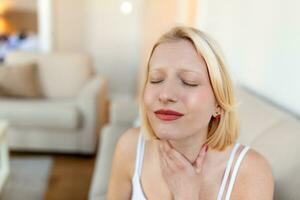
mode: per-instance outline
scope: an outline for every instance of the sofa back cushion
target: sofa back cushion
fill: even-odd
[[[22,63],[24,64],[20,64],[9,66],[10,65],[0,67],[0,96],[8,97],[37,98],[42,97],[42,94],[38,77],[38,71],[37,64],[35,63]]]
[[[72,97],[76,96],[81,88],[91,77],[93,73],[90,61],[86,56],[77,54],[50,54],[46,55],[42,55],[39,63],[41,70],[40,77],[43,87],[44,95],[50,98],[65,97]]]
[[[76,96],[81,88],[92,76],[94,72],[91,63],[90,59],[86,55],[77,53],[38,53],[24,52],[17,51],[9,54],[5,60],[6,64],[17,64],[32,61],[38,62],[39,72],[39,79],[41,84],[41,88],[44,96],[48,98],[67,98]]]
[[[253,142],[250,146],[265,156],[269,162],[273,170],[275,181],[275,192],[274,199],[300,199],[299,184],[300,186],[300,152],[299,148],[300,144],[300,120],[293,117],[291,117],[279,123],[278,123],[271,127],[253,141]]]

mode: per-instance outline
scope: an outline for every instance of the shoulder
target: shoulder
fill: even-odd
[[[274,179],[272,169],[268,161],[263,155],[251,148],[250,148],[246,154],[241,164],[236,181],[236,187],[233,189],[232,194],[233,199],[242,199],[246,200],[249,199],[265,200],[269,200],[273,199],[274,187]]]
[[[129,199],[132,191],[131,184],[131,170],[134,166],[134,162],[135,148],[138,136],[139,129],[135,128],[131,128],[124,132],[119,138],[116,145],[112,166],[107,196],[107,199]],[[117,193],[114,191],[118,191]]]
[[[118,140],[116,147],[115,153],[115,157],[119,158],[119,162],[122,162],[124,167],[125,164],[127,169],[130,176],[131,177],[132,177],[134,170],[134,165],[135,161],[137,144],[140,131],[140,127],[135,127],[127,130],[122,134]]]
[[[122,151],[120,152],[132,153],[136,151],[136,147],[140,131],[140,127],[134,127],[127,130],[122,134],[118,140],[117,145],[118,150]]]

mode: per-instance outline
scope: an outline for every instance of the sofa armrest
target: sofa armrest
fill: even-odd
[[[101,135],[97,155],[95,166],[92,179],[92,182],[89,193],[89,200],[93,200],[100,199],[99,196],[105,196],[107,191],[110,177],[111,173],[112,162],[116,144],[119,138],[125,131],[131,127],[131,124],[123,124],[122,126],[118,126],[109,124],[105,126],[101,131]]]
[[[139,115],[139,112],[138,103],[136,99],[122,99],[118,100],[115,100],[111,102],[110,111],[110,123],[115,124],[126,124],[130,123],[132,124],[135,122]]]
[[[77,106],[82,116],[82,127],[81,136],[78,141],[80,149],[84,149],[82,153],[94,153],[96,145],[97,137],[98,132],[106,121],[105,117],[107,112],[107,78],[98,75],[93,78],[85,85],[84,85],[77,98]]]

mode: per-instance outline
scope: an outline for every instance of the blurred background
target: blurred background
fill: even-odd
[[[280,184],[276,190],[276,199],[300,199],[300,194],[292,188],[286,189],[284,185],[292,169],[300,170],[299,164],[295,165],[293,160],[281,160],[271,155],[281,142],[291,147],[290,152],[278,153],[278,156],[286,154],[299,157],[299,146],[300,90],[300,39],[299,8],[300,2],[292,0],[261,0],[243,1],[229,0],[225,1],[209,0],[127,0],[0,0],[0,119],[3,125],[0,129],[3,135],[4,156],[6,165],[0,186],[2,199],[21,199],[26,194],[29,199],[105,199],[105,195],[114,145],[121,133],[128,128],[138,124],[138,108],[136,103],[142,67],[145,67],[152,47],[159,36],[175,25],[186,25],[195,27],[208,33],[218,41],[222,48],[234,83],[243,90],[237,90],[238,98],[245,106],[241,108],[242,124],[242,142],[249,144],[261,151],[275,167],[276,179]],[[38,183],[42,186],[36,191],[34,186],[24,189],[27,181]],[[41,171],[40,179],[32,180],[36,171]],[[20,165],[28,166],[22,175]],[[295,185],[300,184],[300,179],[293,178]],[[291,164],[283,167],[278,161]]]

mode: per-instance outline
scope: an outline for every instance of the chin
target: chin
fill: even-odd
[[[168,130],[159,128],[155,128],[153,129],[154,131],[156,136],[160,139],[165,139],[170,140],[170,139],[172,140],[179,139],[177,132],[178,131],[174,132],[174,128],[173,130]]]
[[[154,132],[157,137],[157,138],[162,139],[170,139],[174,140],[179,139],[182,137],[182,132],[179,126],[174,123],[171,123],[167,124],[156,119],[151,118],[149,121],[152,128]]]

